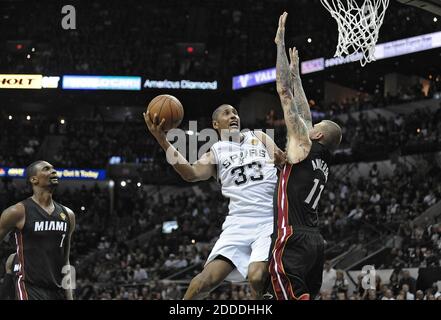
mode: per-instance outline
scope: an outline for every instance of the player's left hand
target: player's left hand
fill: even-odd
[[[275,42],[278,46],[279,44],[284,45],[285,27],[286,19],[288,14],[289,13],[285,12],[280,16],[279,21],[279,23],[275,39]]]
[[[146,113],[143,113],[144,119],[147,126],[149,130],[156,139],[159,142],[166,139],[166,135],[163,129],[163,126],[165,122],[165,118],[160,121],[159,120],[158,115],[155,113],[153,117],[153,121],[150,117],[149,112],[148,110]]]
[[[289,67],[291,75],[295,78],[296,78],[300,77],[299,68],[299,59],[298,52],[296,48],[297,47],[294,47],[289,49],[290,64]]]
[[[283,168],[287,160],[287,153],[280,150],[276,150],[274,154],[274,162],[275,166],[279,168],[279,169]]]

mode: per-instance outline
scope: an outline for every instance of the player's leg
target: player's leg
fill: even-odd
[[[271,236],[273,232],[273,223],[272,221],[268,223],[261,223],[255,231],[257,233],[257,237],[251,245],[251,250],[250,263],[248,267],[248,280],[250,284],[252,297],[254,299],[263,299],[263,294],[267,291],[268,285],[268,261],[271,244]]]
[[[307,245],[308,240],[306,234],[295,232],[285,243],[277,243],[272,252],[269,268],[274,295],[277,300],[309,300],[309,290],[305,281],[307,273],[311,267],[311,260],[315,261],[315,253],[310,252]]]
[[[268,270],[268,261],[260,261],[258,262],[254,262],[250,263],[248,270],[248,280],[250,284],[252,297],[254,299],[262,299],[263,295],[265,292],[267,286]]]
[[[323,274],[324,258],[324,241],[321,235],[317,235],[315,243],[317,250],[316,260],[313,267],[308,273],[306,279],[307,285],[309,289],[311,299],[315,299],[316,295],[319,293],[322,283]]]
[[[204,268],[202,272],[197,275],[192,279],[183,299],[185,300],[198,299],[203,299],[225,279],[236,267],[227,259],[220,256],[213,260],[208,263]]]

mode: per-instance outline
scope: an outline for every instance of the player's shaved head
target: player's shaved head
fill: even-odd
[[[322,120],[320,123],[316,124],[312,130],[315,133],[320,133],[322,134],[319,139],[320,143],[327,147],[331,151],[335,150],[340,144],[342,137],[342,131],[340,126],[336,123],[330,120]]]
[[[25,173],[27,181],[29,182],[31,177],[36,175],[37,173],[37,168],[40,163],[45,162],[46,161],[40,160],[39,160],[32,163],[26,168]]]
[[[228,104],[223,104],[221,105],[215,109],[213,113],[212,114],[212,119],[213,121],[217,121],[219,115],[225,108],[229,107],[234,108],[234,107]]]

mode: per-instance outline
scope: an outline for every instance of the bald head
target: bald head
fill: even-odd
[[[223,104],[221,105],[215,109],[213,113],[212,114],[212,121],[217,121],[218,118],[221,113],[224,109],[229,107],[234,108],[230,105],[226,104]]]
[[[310,134],[311,139],[317,140],[331,151],[334,151],[339,145],[341,141],[342,137],[342,132],[340,126],[336,123],[332,121],[328,120],[323,120],[315,125],[311,131]]]

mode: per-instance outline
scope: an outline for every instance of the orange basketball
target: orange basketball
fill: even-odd
[[[157,96],[149,102],[147,109],[149,112],[150,119],[153,121],[154,115],[156,112],[159,123],[165,118],[165,122],[162,128],[166,131],[175,128],[179,126],[183,119],[184,113],[183,107],[180,101],[174,96],[165,94]]]

